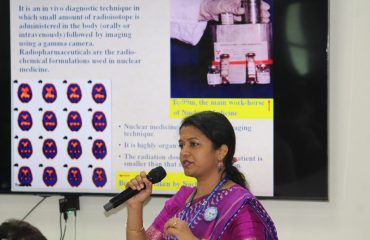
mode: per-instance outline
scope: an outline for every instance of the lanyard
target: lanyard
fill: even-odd
[[[208,196],[205,201],[201,204],[201,206],[190,220],[188,223],[189,228],[190,228],[194,221],[198,216],[204,209],[207,205],[208,203],[214,195],[222,186],[227,180],[227,179],[225,176],[216,186]],[[196,194],[196,191],[195,191],[191,198],[191,199],[187,204],[184,210],[183,209],[183,213],[180,218],[182,220],[184,220],[185,216],[189,210],[191,205],[192,205],[194,198]]]
[[[204,209],[208,203],[214,195],[222,186],[227,180],[227,179],[226,175],[215,187],[202,204],[195,214],[191,219],[188,224],[189,228],[190,228],[194,221],[197,217]],[[196,189],[190,200],[186,205],[185,210],[184,208],[182,215],[181,213],[180,219],[183,220],[185,219],[185,216],[189,210],[192,203],[196,194]],[[171,236],[166,238],[167,239],[171,240],[174,239],[176,240],[177,239]]]

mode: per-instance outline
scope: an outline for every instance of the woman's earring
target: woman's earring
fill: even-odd
[[[222,172],[224,168],[223,162],[221,161],[219,161],[217,166],[218,168],[218,172]]]

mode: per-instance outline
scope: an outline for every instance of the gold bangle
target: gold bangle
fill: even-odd
[[[145,230],[143,225],[140,230],[137,230],[131,229],[127,227],[127,222],[126,224],[126,230],[130,232],[133,232],[140,233],[144,231],[145,231]]]

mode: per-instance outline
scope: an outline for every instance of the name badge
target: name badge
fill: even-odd
[[[205,221],[209,222],[214,220],[217,217],[218,213],[218,209],[215,207],[210,207],[205,210],[204,217]]]

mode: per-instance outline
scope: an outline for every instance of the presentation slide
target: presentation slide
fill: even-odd
[[[104,194],[117,193],[123,190],[127,181],[142,171],[149,171],[156,166],[163,166],[167,173],[166,178],[154,186],[154,194],[174,194],[182,185],[195,186],[196,180],[184,175],[179,158],[179,126],[183,118],[199,111],[210,110],[221,112],[229,118],[235,129],[237,141],[235,165],[245,174],[251,190],[256,196],[273,196],[273,133],[274,121],[273,80],[270,71],[272,63],[271,48],[272,23],[262,23],[241,15],[241,22],[234,22],[234,17],[222,13],[218,22],[199,20],[199,1],[177,0],[123,0],[74,0],[11,0],[11,9],[12,165],[12,191],[19,192],[87,193]]]

